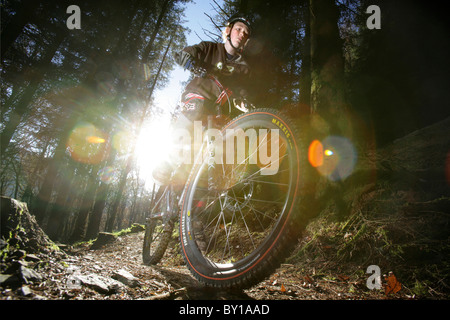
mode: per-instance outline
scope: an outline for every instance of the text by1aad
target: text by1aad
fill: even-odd
[[[211,306],[210,307],[202,306],[189,306],[189,303],[184,306],[180,307],[179,312],[180,315],[203,315],[209,318],[213,313],[218,313],[226,315],[264,315],[269,314],[270,310],[268,305],[246,305],[240,304],[238,305],[226,304],[219,308]]]

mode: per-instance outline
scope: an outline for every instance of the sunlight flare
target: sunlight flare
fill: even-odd
[[[141,177],[147,182],[152,182],[152,172],[157,166],[165,161],[170,160],[170,156],[173,148],[172,138],[171,140],[172,132],[170,126],[170,118],[167,114],[154,119],[147,124],[144,125],[137,140],[135,154],[138,167],[139,168]]]

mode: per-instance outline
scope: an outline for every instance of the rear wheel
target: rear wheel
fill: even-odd
[[[155,204],[151,210],[151,214],[147,220],[144,238],[143,249],[143,263],[149,265],[154,265],[160,262],[166,250],[171,237],[175,222],[171,213],[172,203],[170,187],[166,187],[163,189],[159,190],[155,200]]]
[[[298,132],[289,120],[276,110],[266,109],[258,109],[242,115],[229,122],[222,130],[224,152],[223,164],[217,163],[211,174],[211,164],[208,171],[208,157],[204,157],[204,161],[195,164],[186,185],[181,202],[180,230],[182,253],[189,269],[197,279],[208,285],[220,287],[248,287],[262,280],[277,268],[294,246],[302,226],[299,222],[298,200],[302,189],[302,169],[305,162],[304,150],[297,136]]]

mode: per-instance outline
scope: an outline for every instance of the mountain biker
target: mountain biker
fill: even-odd
[[[177,118],[174,127],[185,128],[191,133],[194,121],[205,121],[208,115],[216,115],[218,110],[214,110],[214,106],[218,105],[226,109],[223,113],[232,112],[228,108],[227,98],[233,93],[235,107],[244,112],[247,111],[246,99],[249,93],[244,89],[249,80],[250,70],[249,66],[242,55],[243,51],[249,40],[251,33],[251,22],[241,14],[234,14],[227,22],[222,34],[224,42],[220,43],[204,41],[196,45],[186,47],[175,55],[175,61],[186,70],[192,71],[201,69],[217,78],[218,84],[214,79],[197,75],[187,84],[177,108]],[[158,167],[153,173],[154,180],[162,185],[166,185],[173,170],[173,166],[166,163]]]
[[[213,73],[224,86],[241,98],[245,98],[247,93],[244,87],[250,71],[248,65],[243,58],[242,53],[249,39],[251,31],[251,26],[249,21],[241,15],[237,14],[230,18],[223,33],[224,43],[217,43],[204,41],[197,45],[187,47],[176,55],[176,62],[186,69],[192,69],[196,67],[202,68],[209,72]],[[226,98],[226,92],[215,84],[213,80],[207,78],[195,77],[186,87],[181,99],[181,107],[183,114],[192,120],[198,120],[199,116],[205,113],[214,113],[215,110],[208,110],[216,101],[224,105]]]

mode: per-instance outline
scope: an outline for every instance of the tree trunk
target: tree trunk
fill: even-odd
[[[302,62],[300,74],[300,94],[299,101],[301,105],[306,106],[311,110],[311,38],[310,9],[309,5],[304,9],[305,29],[305,35],[301,50],[303,54],[302,55]]]
[[[53,156],[49,164],[49,166],[43,182],[40,188],[37,196],[33,205],[34,210],[33,213],[40,224],[44,221],[49,202],[50,203],[53,190],[54,183],[58,174],[60,164],[64,156],[66,148],[66,142],[69,136],[71,130],[77,121],[78,118],[76,118],[68,121],[65,126],[59,140],[57,145]]]
[[[69,238],[69,242],[73,243],[82,239],[85,233],[89,212],[92,208],[94,201],[94,196],[99,186],[97,181],[96,174],[97,168],[95,167],[91,169],[90,175],[88,172],[89,177],[88,181],[85,187],[84,194],[83,194],[81,207],[76,215],[74,228],[72,234]]]
[[[127,177],[131,169],[132,163],[133,158],[136,145],[133,145],[131,152],[127,160],[126,165],[124,169],[121,174],[119,182],[119,187],[114,200],[112,207],[111,212],[108,218],[106,229],[107,232],[112,232],[117,215],[120,204],[123,194],[124,189],[126,184]],[[150,101],[163,66],[165,62],[167,55],[172,43],[173,38],[172,36],[165,51],[158,70],[151,88],[149,96],[148,101]],[[143,114],[137,129],[138,135],[141,130],[142,125],[146,115],[148,107],[148,105],[144,110]]]
[[[150,52],[153,48],[153,45],[157,35],[161,27],[163,19],[169,7],[169,5],[172,0],[165,0],[162,6],[160,14],[158,17],[155,27],[151,36],[149,42],[145,48],[142,57],[142,61],[143,63],[147,63]]]
[[[110,190],[110,186],[106,183],[102,183],[98,189],[92,212],[89,218],[85,239],[92,239],[96,238],[100,230],[100,226],[103,214],[106,204],[106,199]],[[142,60],[145,64],[149,53],[152,48],[155,39],[169,4],[173,0],[165,0],[163,4],[162,12],[161,12],[152,35],[150,41],[144,51]],[[119,185],[119,189],[112,206],[112,214],[108,217],[107,226],[108,230],[112,229],[112,225],[114,224],[116,212],[120,202],[120,197],[125,185],[122,186],[122,179],[125,174],[125,181],[130,169],[125,168],[122,173]],[[121,42],[119,41],[114,50],[115,51],[112,55],[114,57],[121,48]],[[111,163],[114,161],[115,155],[111,155],[111,156],[107,163]],[[122,36],[120,39],[125,40]]]
[[[88,224],[85,237],[85,240],[95,239],[99,233],[101,220],[106,203],[106,199],[108,195],[109,189],[109,185],[102,182],[97,190],[96,196],[93,209],[91,215],[90,215]]]
[[[0,151],[2,159],[6,149],[9,145],[12,137],[17,127],[20,123],[22,116],[26,113],[35,93],[45,76],[44,70],[51,70],[51,62],[54,56],[64,39],[63,33],[59,32],[57,35],[51,48],[47,49],[45,55],[34,67],[34,77],[28,85],[21,98],[17,103],[14,109],[11,113],[10,119],[6,124],[1,134],[1,142]]]
[[[34,16],[36,10],[40,4],[40,1],[30,0],[25,1],[11,21],[4,28],[1,33],[1,52],[2,62],[5,54],[20,34],[25,26]]]
[[[328,129],[335,133],[340,133],[342,125],[339,120],[346,108],[344,78],[344,60],[342,50],[342,42],[339,33],[338,27],[339,11],[334,0],[310,0],[311,44],[311,106],[313,113],[317,113],[325,120],[329,127]]]

